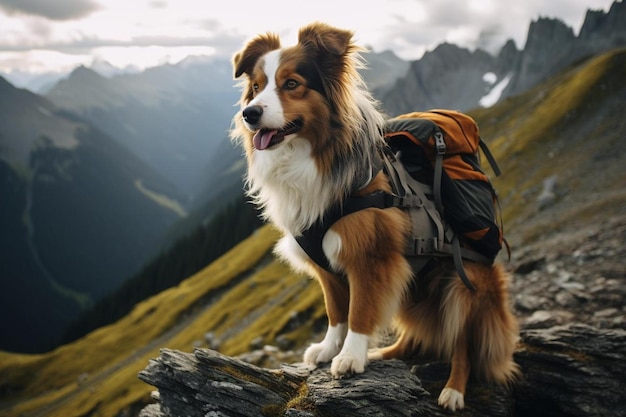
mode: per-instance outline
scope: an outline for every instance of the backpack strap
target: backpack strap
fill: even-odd
[[[479,262],[491,264],[492,260],[474,251],[461,247],[458,237],[450,227],[444,224],[441,218],[443,211],[443,206],[441,202],[441,181],[443,166],[443,157],[446,147],[441,130],[434,134],[437,151],[433,187],[433,191],[435,202],[435,207],[430,204],[425,204],[426,197],[424,190],[429,187],[409,176],[397,158],[392,161],[386,161],[386,168],[389,164],[395,172],[390,178],[399,178],[404,188],[402,194],[408,193],[422,203],[411,206],[418,207],[426,211],[431,222],[436,227],[436,236],[426,238],[413,236],[408,248],[407,255],[414,257],[435,256],[452,256],[455,268],[461,280],[469,290],[475,291],[475,287],[468,278],[463,265],[463,258]],[[386,160],[389,154],[384,154]],[[446,243],[446,237],[450,243]]]
[[[435,140],[436,151],[433,182],[433,187],[435,202],[437,209],[443,216],[444,208],[442,203],[441,190],[443,163],[443,158],[446,151],[446,146],[443,134],[438,127],[433,136]]]
[[[501,175],[501,171],[497,163],[495,158],[491,152],[487,145],[483,140],[482,137],[479,137],[479,145],[484,154],[493,170],[496,177]]]

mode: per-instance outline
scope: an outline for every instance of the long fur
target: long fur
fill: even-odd
[[[314,364],[332,360],[331,373],[336,377],[363,371],[369,360],[401,357],[420,351],[433,353],[452,364],[451,376],[439,399],[440,405],[453,410],[463,407],[465,388],[470,369],[478,376],[501,383],[513,382],[519,372],[512,358],[517,338],[517,325],[508,305],[507,277],[501,267],[468,263],[468,274],[477,289],[473,294],[463,285],[447,262],[439,262],[427,272],[413,271],[403,253],[410,224],[407,214],[399,209],[365,209],[345,217],[334,224],[324,237],[322,247],[333,268],[343,276],[331,275],[311,261],[294,239],[323,216],[326,210],[352,194],[365,194],[378,190],[390,191],[389,181],[382,172],[371,178],[372,161],[384,141],[382,134],[385,119],[358,72],[361,62],[360,49],[352,41],[352,32],[335,28],[322,23],[313,23],[301,29],[296,46],[282,47],[276,34],[266,33],[251,40],[233,58],[235,78],[241,78],[241,110],[233,119],[232,139],[243,147],[248,165],[246,180],[248,194],[261,209],[264,217],[282,231],[283,237],[276,246],[275,252],[299,271],[306,271],[318,279],[323,290],[330,327],[323,342],[311,344],[303,359]],[[387,325],[393,316],[398,339],[393,345],[368,353],[368,344],[377,329]]]

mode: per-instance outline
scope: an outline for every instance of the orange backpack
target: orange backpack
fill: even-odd
[[[496,218],[497,198],[496,192],[489,179],[481,169],[479,150],[482,149],[497,177],[501,172],[491,153],[479,134],[479,129],[475,121],[468,115],[457,111],[437,109],[426,112],[415,112],[402,115],[388,121],[385,137],[389,146],[394,153],[399,153],[399,159],[413,179],[432,186],[437,209],[466,245],[493,260],[503,246],[503,230]]]

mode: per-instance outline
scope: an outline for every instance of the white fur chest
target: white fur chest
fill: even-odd
[[[322,216],[335,197],[329,184],[325,184],[324,180],[311,156],[311,146],[308,140],[302,138],[294,137],[274,149],[270,149],[254,152],[248,174],[249,192],[257,204],[262,207],[264,216],[284,231],[294,236],[298,236],[307,228]]]

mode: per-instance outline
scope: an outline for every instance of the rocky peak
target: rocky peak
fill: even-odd
[[[82,65],[74,69],[70,74],[69,78],[75,80],[79,80],[85,82],[96,82],[106,79],[95,71]]]
[[[497,57],[496,64],[496,72],[500,74],[506,75],[515,69],[520,59],[521,55],[521,51],[517,49],[515,42],[510,38],[501,49]]]
[[[524,50],[527,51],[549,47],[552,45],[565,45],[573,42],[576,38],[572,29],[559,19],[549,18],[539,18],[538,20],[531,22],[528,32],[526,45]]]
[[[541,18],[530,23],[525,47],[521,54],[520,60],[515,72],[515,76],[505,92],[508,96],[518,94],[535,85],[538,81],[543,80],[559,71],[571,61],[571,51],[575,44],[576,38],[572,29],[559,19]]]
[[[615,2],[611,5],[608,14],[601,10],[588,10],[583,24],[578,37],[580,41],[584,42],[608,40],[608,44],[620,45],[626,42],[626,6],[623,1]]]

